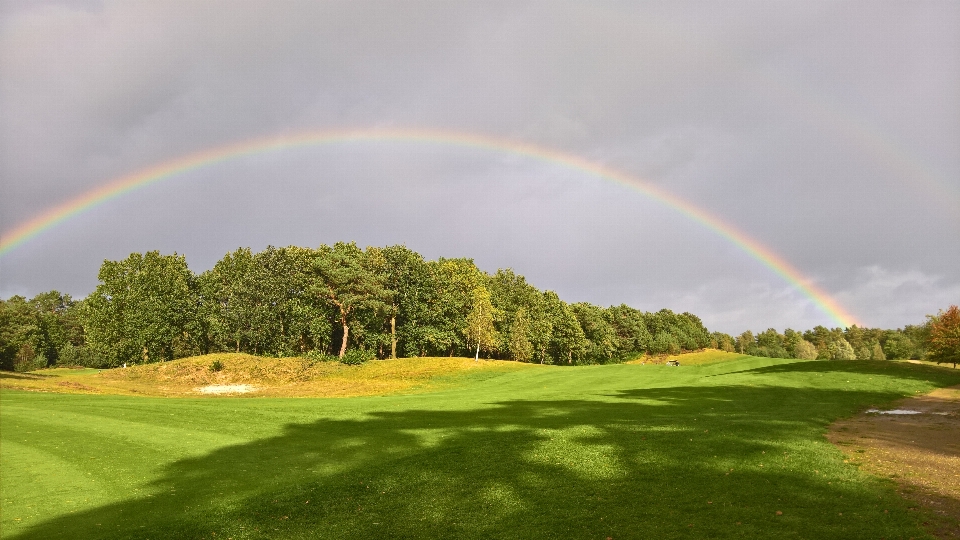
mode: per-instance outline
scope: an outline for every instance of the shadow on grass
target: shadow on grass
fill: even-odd
[[[379,410],[355,420],[325,420],[287,426],[280,436],[220,449],[202,457],[174,462],[152,486],[153,496],[136,498],[41,523],[18,535],[16,539],[65,538],[608,538],[754,537],[761,538],[896,538],[922,535],[915,518],[889,486],[857,473],[823,437],[824,423],[871,403],[896,399],[903,394],[802,388],[724,386],[629,390],[610,400],[505,401],[470,410]]]
[[[0,371],[0,379],[30,380],[41,380],[53,377],[52,375],[32,373],[28,373],[4,371]]]
[[[862,375],[881,375],[903,379],[922,381],[938,380],[944,377],[957,379],[958,373],[944,366],[912,364],[896,361],[840,360],[821,360],[799,361],[794,360],[785,363],[747,369],[740,371],[722,373],[710,376],[730,375],[738,373],[771,374],[802,373],[806,374],[813,373],[846,373]]]

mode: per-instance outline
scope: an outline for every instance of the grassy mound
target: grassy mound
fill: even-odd
[[[704,349],[704,350],[677,355],[663,356],[643,356],[627,363],[632,364],[664,364],[668,361],[673,360],[679,361],[683,366],[709,364],[720,362],[753,358],[748,355],[727,352],[716,349]]]
[[[24,374],[0,374],[0,384],[3,388],[70,393],[131,394],[153,396],[175,396],[200,395],[206,386],[247,386],[251,395],[282,397],[338,397],[387,394],[443,386],[456,382],[457,377],[479,372],[512,370],[534,367],[514,362],[488,361],[475,362],[466,358],[414,358],[372,361],[359,366],[350,366],[334,362],[318,362],[303,358],[264,358],[243,354],[226,353],[199,356],[167,362],[104,370],[51,369]]]

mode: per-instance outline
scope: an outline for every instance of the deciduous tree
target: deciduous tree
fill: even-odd
[[[465,333],[468,345],[475,348],[475,362],[479,357],[479,351],[482,349],[489,352],[495,348],[499,338],[494,323],[497,314],[491,302],[489,290],[482,286],[478,286],[473,291],[473,306],[466,319]]]
[[[173,359],[176,352],[183,353],[192,349],[192,343],[198,336],[191,334],[198,316],[198,298],[194,277],[188,268],[184,257],[180,255],[162,255],[155,250],[144,254],[134,253],[122,261],[104,261],[98,276],[100,282],[94,292],[85,300],[81,314],[88,342],[111,366],[127,362],[148,362]]]
[[[955,369],[960,360],[960,308],[956,305],[952,305],[945,311],[940,311],[938,315],[930,317],[929,326],[929,341],[928,354],[930,358],[938,363],[952,363]]]

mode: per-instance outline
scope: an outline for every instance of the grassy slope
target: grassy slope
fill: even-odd
[[[960,381],[960,372],[892,362],[806,362],[747,358],[689,367],[627,365],[472,372],[461,377],[462,386],[427,394],[339,399],[181,399],[37,393],[6,390],[0,392],[0,495],[3,538],[200,538],[428,537],[683,538],[693,537],[832,538],[925,537],[914,515],[889,485],[862,473],[822,436],[829,422],[864,408]]]
[[[699,351],[667,356],[649,356],[645,355],[626,363],[631,364],[664,364],[670,360],[677,360],[684,366],[700,365],[712,363],[751,358],[750,356],[738,353],[727,352],[715,349],[706,349]]]
[[[317,362],[302,358],[265,358],[243,354],[221,353],[181,359],[176,361],[105,370],[87,369],[48,369],[24,374],[0,372],[0,388],[67,393],[87,393],[151,396],[199,396],[198,388],[208,385],[229,385],[248,384],[256,387],[255,396],[287,397],[342,397],[386,394],[417,389],[434,388],[450,377],[473,371],[508,371],[535,367],[530,364],[500,361],[475,362],[465,358],[417,358],[375,361],[358,366],[349,366],[334,362]],[[214,373],[209,368],[214,361],[220,361],[224,368]]]

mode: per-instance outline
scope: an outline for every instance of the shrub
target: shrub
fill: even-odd
[[[14,370],[20,372],[27,372],[48,367],[48,360],[42,352],[38,353],[34,349],[29,343],[24,343],[17,353],[14,360]]]
[[[209,369],[212,372],[218,372],[223,370],[224,368],[224,364],[218,359],[219,360],[215,360],[210,364]]]
[[[346,351],[343,357],[339,358],[340,362],[347,365],[359,365],[375,358],[375,354],[371,351],[357,348],[359,349],[353,349]]]
[[[70,366],[97,367],[102,367],[98,357],[89,347],[83,346],[75,346],[70,343],[68,343],[59,349],[57,365]]]
[[[338,356],[328,354],[318,349],[307,352],[304,356],[307,358],[314,361],[325,362],[331,362],[340,360]]]

